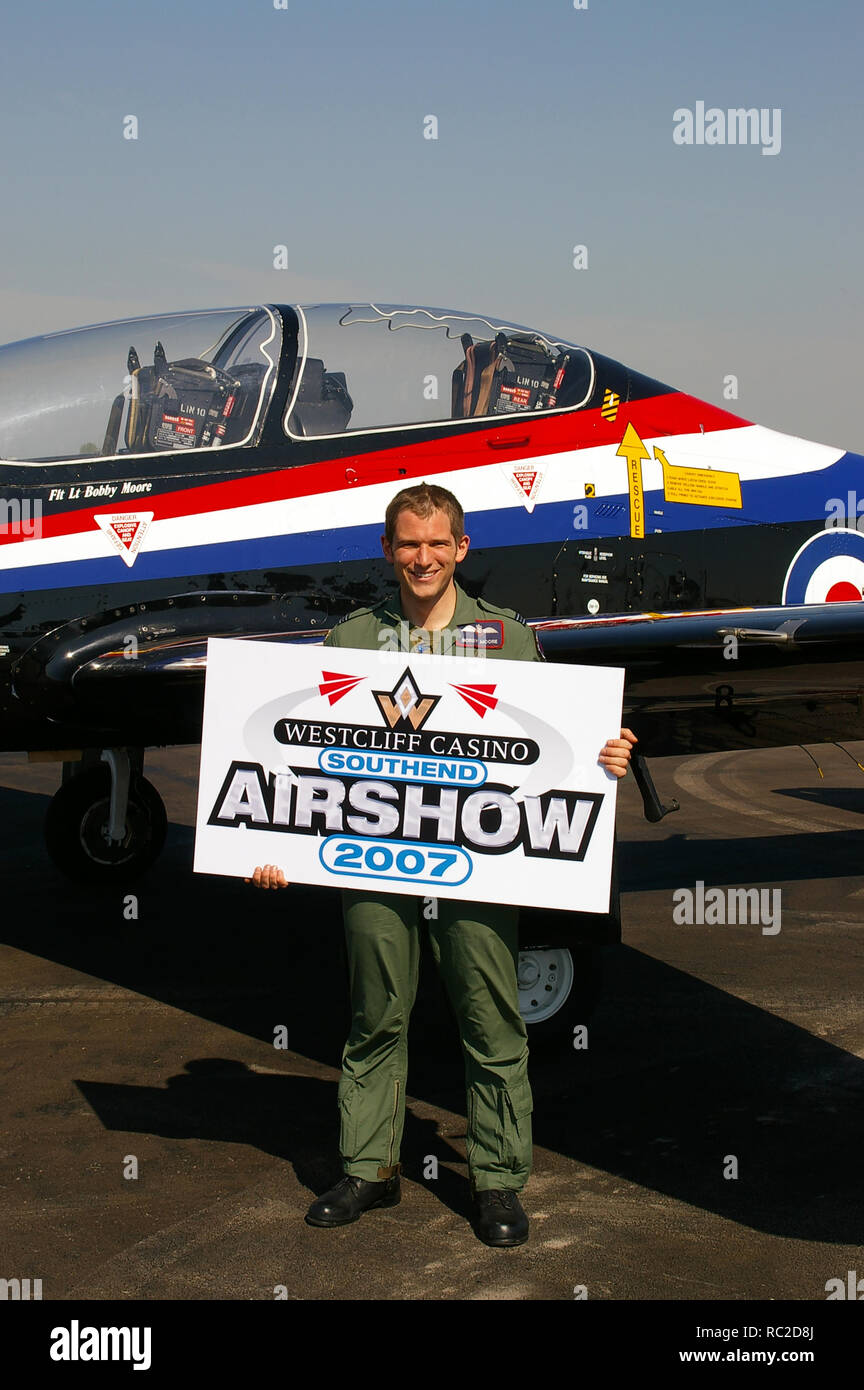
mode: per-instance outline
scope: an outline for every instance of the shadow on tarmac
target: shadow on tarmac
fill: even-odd
[[[106,1129],[181,1138],[194,1138],[254,1146],[292,1164],[299,1182],[319,1196],[341,1176],[338,1151],[337,1083],[312,1077],[262,1074],[228,1058],[208,1058],[187,1062],[183,1074],[169,1077],[163,1089],[78,1080],[78,1088]],[[441,1166],[434,1195],[463,1218],[470,1215],[465,1158],[438,1136],[436,1121],[418,1118],[407,1108],[402,1150],[403,1167],[407,1175],[420,1175],[427,1155],[436,1155],[440,1164],[463,1164],[465,1179]]]
[[[827,880],[859,875],[862,871],[861,829],[823,831],[816,837],[809,833],[714,839],[689,839],[683,834],[670,836],[662,842],[619,840],[621,886],[623,893],[678,888],[701,880],[707,885],[735,885]]]
[[[799,1027],[630,947],[606,948],[606,993],[591,1029],[591,1048],[576,1052],[565,1039],[560,1052],[533,1070],[535,1143],[605,1172],[768,1233],[845,1244],[864,1242],[859,1156],[864,1145],[864,1061]],[[290,1051],[337,1067],[348,1023],[337,894],[309,887],[261,894],[240,882],[190,874],[192,830],[172,825],[165,854],[147,877],[103,892],[69,885],[36,850],[7,879],[3,937],[11,945],[272,1043],[274,1026],[286,1024]],[[300,1181],[320,1193],[338,1176],[335,1081],[257,1072],[229,1057],[185,1060],[163,1087],[125,1086],[90,1077],[77,1084],[106,1128],[250,1144],[293,1163]],[[818,863],[812,861],[813,837],[796,835],[719,841],[666,840],[661,858],[656,844],[623,842],[622,862],[625,891],[694,882],[735,881],[831,877],[860,873],[860,839],[852,831],[820,834]],[[463,1113],[462,1065],[454,1030],[427,959],[411,1029],[409,1095]],[[420,1178],[425,1154],[453,1164],[452,1146],[409,1110],[403,1158],[406,1176]],[[0,815],[29,846],[48,798],[0,789]],[[467,1185],[442,1166],[436,1192],[455,1212],[466,1213]],[[125,920],[124,901],[130,893],[137,898],[138,920]],[[723,1178],[730,1156],[738,1160],[739,1180]]]
[[[829,786],[812,788],[808,787],[777,789],[773,794],[804,800],[820,806],[829,806],[846,812],[864,815],[864,777],[862,777],[862,786],[858,788],[849,788]]]

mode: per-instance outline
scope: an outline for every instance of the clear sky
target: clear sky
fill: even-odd
[[[853,0],[592,0],[577,10],[572,0],[230,0],[38,0],[5,0],[0,71],[2,214],[0,221],[0,341],[132,314],[256,302],[361,299],[475,310],[575,340],[762,424],[864,452],[859,380],[862,370],[862,49],[864,6]],[[762,154],[762,144],[675,144],[675,111],[764,107],[777,154]],[[738,400],[724,400],[724,377],[738,377]],[[274,246],[286,245],[288,269],[274,269]],[[574,247],[585,245],[588,267],[574,269]],[[137,139],[123,138],[127,116],[138,119]],[[423,138],[428,116],[437,118],[437,139]]]

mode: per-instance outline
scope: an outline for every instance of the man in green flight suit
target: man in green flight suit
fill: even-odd
[[[518,1198],[531,1169],[531,1093],[527,1073],[527,1033],[517,1004],[518,907],[440,899],[429,925],[431,947],[459,1025],[465,1063],[467,1099],[467,1157],[478,1238],[495,1248],[521,1245],[528,1239],[528,1220]],[[347,890],[342,895],[353,1019],[344,1051],[339,1093],[343,1179],[311,1205],[305,1220],[313,1226],[334,1227],[355,1221],[366,1209],[395,1206],[400,1200],[400,1146],[404,1124],[408,1023],[417,988],[422,897]],[[485,657],[543,661],[534,632],[512,611],[469,597],[454,581],[455,568],[470,548],[461,506],[450,491],[424,483],[399,492],[387,509],[382,547],[399,583],[398,593],[376,607],[357,610],[332,629],[324,645],[342,648],[478,653],[478,624],[486,627]],[[602,749],[599,760],[611,775],[624,776],[635,737],[626,729]],[[274,865],[256,868],[252,882],[263,888],[285,887],[285,874]]]

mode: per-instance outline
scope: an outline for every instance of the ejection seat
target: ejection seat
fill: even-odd
[[[345,372],[325,371],[323,359],[307,358],[298,394],[288,425],[289,433],[301,437],[318,437],[339,434],[346,430],[354,408],[354,403],[347,389]]]
[[[510,414],[522,411],[549,408],[556,404],[557,394],[569,361],[569,354],[555,355],[546,342],[531,334],[507,334],[502,331],[493,339],[475,342],[468,333],[462,335],[461,342],[465,356],[463,362],[454,370],[452,378],[452,413],[454,418]]]
[[[104,457],[117,452],[124,405],[128,401],[124,437],[126,448],[132,454],[164,449],[190,449],[235,443],[244,438],[255,415],[261,382],[266,368],[258,364],[246,364],[233,368],[230,374],[198,357],[169,362],[161,343],[156,343],[153,366],[143,367],[133,345],[127,357],[128,385],[113,401],[102,451]]]

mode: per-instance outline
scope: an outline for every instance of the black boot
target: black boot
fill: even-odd
[[[319,1227],[331,1227],[340,1226],[354,1222],[367,1210],[380,1207],[394,1207],[401,1199],[399,1171],[394,1176],[382,1181],[368,1181],[347,1174],[336,1185],[313,1202],[305,1217],[306,1224]]]
[[[479,1190],[474,1195],[475,1217],[474,1232],[482,1242],[493,1247],[513,1247],[524,1243],[528,1240],[529,1223],[516,1191],[508,1189]]]

